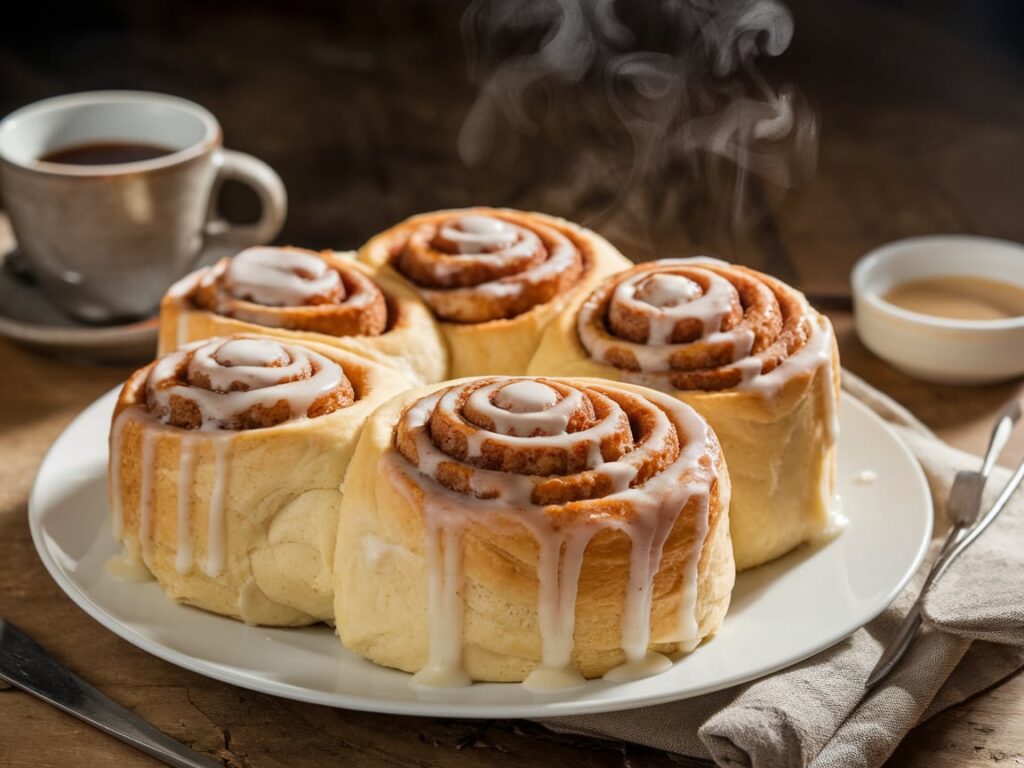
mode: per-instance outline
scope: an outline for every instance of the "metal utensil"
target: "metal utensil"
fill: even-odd
[[[922,623],[922,606],[929,589],[938,581],[952,563],[998,515],[1024,477],[1024,461],[1004,488],[999,497],[983,518],[977,521],[983,490],[998,457],[1005,446],[1016,423],[1021,417],[1021,406],[1015,401],[1002,411],[992,431],[986,453],[979,471],[958,471],[947,502],[947,512],[952,525],[937,559],[933,565],[917,598],[866,680],[865,689],[873,688],[892,671],[912,643]]]
[[[104,695],[54,660],[34,641],[7,621],[0,619],[0,678],[21,689],[40,698],[99,729],[176,768],[224,768],[220,761],[196,752],[168,736]]]

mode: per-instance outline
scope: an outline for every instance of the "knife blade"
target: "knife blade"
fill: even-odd
[[[0,679],[57,707],[108,734],[176,768],[225,768],[220,761],[199,753],[170,737],[100,692],[53,659],[45,650],[11,623],[0,618]]]

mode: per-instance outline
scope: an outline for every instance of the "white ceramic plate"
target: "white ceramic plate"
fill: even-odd
[[[517,684],[478,684],[462,689],[427,692],[412,689],[405,673],[379,668],[343,649],[331,630],[323,626],[294,630],[253,627],[167,601],[155,583],[124,583],[106,574],[103,564],[118,550],[110,532],[106,494],[107,431],[116,393],[111,391],[84,411],[58,439],[43,462],[28,505],[33,542],[50,573],[65,592],[97,621],[133,644],[174,664],[239,686],[299,700],[352,709],[414,715],[493,718],[553,716],[619,710],[689,697],[748,681],[797,662],[839,641],[880,613],[902,589],[923,558],[931,532],[932,512],[928,488],[919,466],[890,430],[861,404],[844,397],[840,410],[842,429],[838,486],[850,524],[843,534],[827,544],[801,548],[778,561],[739,576],[728,617],[717,637],[661,675],[627,683],[591,681],[582,689],[554,694],[532,694]],[[855,479],[866,468],[878,474],[873,484],[858,484]]]

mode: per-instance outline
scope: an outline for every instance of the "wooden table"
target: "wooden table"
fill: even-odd
[[[518,167],[482,171],[462,167],[454,139],[474,94],[458,56],[437,54],[460,50],[458,16],[365,9],[325,21],[315,15],[323,4],[289,4],[286,14],[261,3],[241,15],[220,4],[200,4],[170,21],[156,6],[123,1],[125,22],[111,27],[46,17],[46,47],[20,32],[0,54],[2,111],[56,92],[121,85],[166,90],[200,100],[220,116],[230,145],[268,159],[286,178],[293,205],[283,240],[314,247],[351,246],[415,210],[484,202],[545,209],[571,216],[586,208],[586,186],[568,184],[557,158],[535,137]],[[958,38],[859,2],[793,0],[798,36],[773,75],[797,82],[821,117],[822,137],[817,175],[789,197],[781,210],[740,241],[715,244],[725,253],[790,278],[833,306],[844,364],[901,401],[946,439],[969,450],[980,450],[995,410],[1022,391],[1020,382],[984,388],[935,387],[910,380],[874,358],[854,338],[845,302],[849,266],[868,249],[893,238],[933,232],[973,232],[1024,241],[1020,168],[1024,167],[1024,93],[1018,68]],[[56,588],[29,542],[25,504],[34,473],[47,447],[79,410],[125,377],[130,369],[66,365],[0,341],[0,614],[22,627],[69,667],[166,732],[234,766],[438,765],[442,766],[703,765],[630,745],[556,736],[530,723],[451,721],[381,716],[328,709],[241,690],[171,666],[138,650],[92,621]],[[891,765],[936,768],[1024,763],[1024,676],[1017,676],[916,728],[893,757]],[[18,691],[0,689],[0,766],[153,766],[156,762]],[[667,256],[674,242],[651,236],[647,249]],[[613,218],[605,230],[614,237],[637,234]],[[1024,456],[1024,437],[1018,435],[1006,460]],[[376,45],[387,29],[388,46]]]

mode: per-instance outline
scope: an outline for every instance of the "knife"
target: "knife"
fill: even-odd
[[[1020,404],[1015,401],[1003,410],[992,431],[986,453],[979,471],[958,471],[947,501],[947,514],[952,522],[952,526],[920,593],[865,682],[865,689],[871,689],[889,674],[911,645],[922,623],[922,609],[925,597],[933,584],[937,582],[952,563],[996,517],[1021,481],[1020,475],[1024,462],[1008,483],[985,517],[976,524],[985,485],[999,455],[1005,446],[1021,413]]]
[[[194,751],[168,736],[100,692],[53,659],[34,641],[10,623],[0,618],[0,679],[43,700],[175,768],[225,768],[220,761]]]

